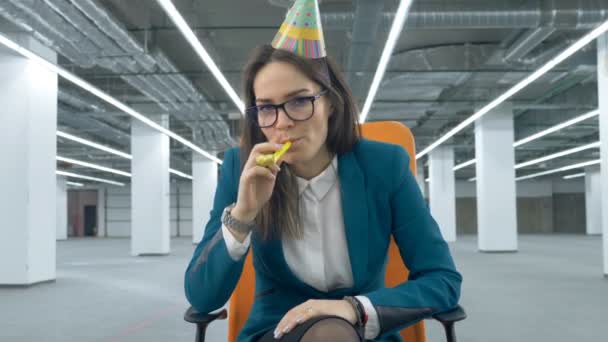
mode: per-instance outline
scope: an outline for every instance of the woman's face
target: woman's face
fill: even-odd
[[[287,141],[292,141],[293,145],[283,158],[284,162],[295,165],[304,163],[315,162],[323,163],[328,154],[325,144],[328,130],[328,119],[331,114],[331,107],[329,97],[325,95],[314,101],[314,113],[311,118],[305,121],[294,121],[289,118],[282,109],[278,109],[278,118],[273,126],[261,130],[269,142],[281,144]],[[291,64],[280,62],[272,62],[263,67],[257,74],[253,86],[257,105],[270,104],[280,104],[296,98],[317,95],[323,90],[320,85],[310,79]]]

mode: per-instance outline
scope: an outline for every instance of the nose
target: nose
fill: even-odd
[[[278,129],[283,129],[294,126],[294,121],[287,115],[284,109],[285,108],[278,108],[277,111],[277,121],[275,127]]]

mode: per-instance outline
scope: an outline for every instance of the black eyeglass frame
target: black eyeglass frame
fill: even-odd
[[[278,112],[279,109],[283,109],[284,113],[293,121],[300,122],[309,120],[313,116],[315,112],[315,101],[327,94],[328,90],[324,89],[315,95],[309,96],[302,96],[291,99],[280,104],[268,104],[252,106],[245,110],[246,114],[258,127],[262,128],[266,128],[274,126],[277,122],[279,113]],[[288,103],[295,100],[307,100],[311,101],[312,107],[311,114],[307,118],[303,119],[297,119],[292,117],[288,112],[284,106]],[[258,119],[257,115],[258,115],[259,108],[264,106],[269,106],[274,107],[275,113],[275,118],[270,125],[260,126]]]

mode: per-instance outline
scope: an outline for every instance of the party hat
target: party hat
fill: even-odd
[[[318,5],[317,0],[296,0],[293,5],[287,13],[286,17],[278,32],[273,40],[272,45],[275,49],[280,49],[287,50],[305,58],[321,58],[326,57],[325,43],[322,28],[321,18]]]

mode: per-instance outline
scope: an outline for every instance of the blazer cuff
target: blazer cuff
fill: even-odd
[[[241,243],[235,239],[235,238],[226,226],[222,224],[222,230],[223,240],[225,241],[227,250],[229,255],[234,261],[238,261],[242,259],[242,258],[247,252],[251,242],[251,232],[249,232],[243,243]]]
[[[362,296],[354,296],[359,300],[363,306],[365,311],[368,317],[368,320],[365,326],[364,333],[364,338],[367,340],[373,340],[379,335],[380,329],[379,321],[377,312],[373,305],[368,297]]]

